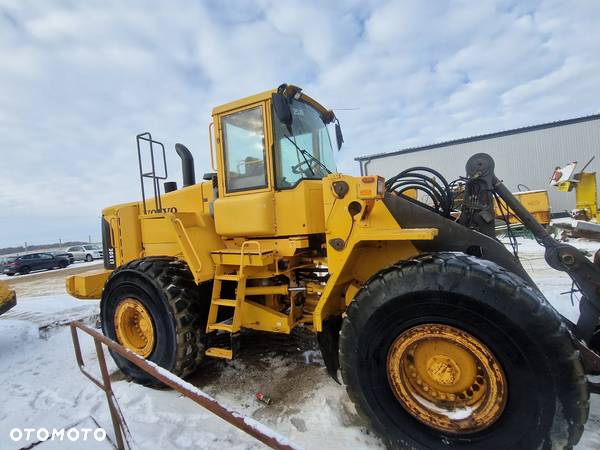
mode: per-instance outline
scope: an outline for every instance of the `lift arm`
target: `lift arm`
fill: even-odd
[[[480,153],[471,157],[467,164],[468,178],[491,181],[490,189],[497,193],[523,224],[535,237],[539,244],[545,247],[545,260],[552,268],[567,273],[582,294],[580,302],[580,317],[574,331],[575,335],[584,342],[589,343],[599,323],[600,311],[600,267],[591,262],[581,251],[571,245],[559,242],[552,237],[546,230],[494,174],[494,162],[490,155]]]

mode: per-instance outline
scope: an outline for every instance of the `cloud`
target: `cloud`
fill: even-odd
[[[134,134],[148,130],[168,147],[170,172],[177,181],[182,177],[172,145],[182,141],[193,151],[199,174],[209,169],[207,126],[213,106],[288,82],[298,84],[328,107],[338,108],[346,140],[337,165],[346,172],[356,172],[355,156],[598,112],[600,41],[594,38],[600,15],[600,4],[593,0],[561,1],[376,1],[198,1],[126,3],[117,1],[49,1],[0,0],[0,209],[0,246],[49,240],[99,238],[98,217],[103,206],[140,197]]]

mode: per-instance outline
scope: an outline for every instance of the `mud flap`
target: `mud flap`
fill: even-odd
[[[339,359],[339,336],[343,320],[341,316],[332,316],[323,322],[323,331],[316,334],[320,349],[328,374],[339,384],[341,384],[338,378],[338,370],[340,366]]]

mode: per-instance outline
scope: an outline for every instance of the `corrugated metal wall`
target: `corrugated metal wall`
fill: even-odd
[[[509,189],[516,191],[519,183],[526,185],[531,189],[548,189],[553,213],[573,209],[575,205],[574,193],[561,193],[549,185],[550,178],[556,166],[563,166],[572,161],[578,161],[579,170],[593,156],[597,157],[585,171],[597,171],[600,184],[600,119],[592,120],[486,139],[397,155],[393,155],[360,161],[364,174],[377,174],[390,177],[407,168],[420,165],[432,167],[442,173],[449,181],[465,174],[465,164],[470,156],[479,152],[488,153],[494,158],[496,165],[495,173]]]

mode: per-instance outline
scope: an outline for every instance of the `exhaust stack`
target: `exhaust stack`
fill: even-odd
[[[190,186],[195,184],[195,177],[194,160],[192,155],[188,148],[183,145],[184,144],[176,143],[175,148],[177,153],[180,157],[182,161],[183,187]]]

